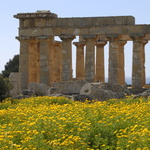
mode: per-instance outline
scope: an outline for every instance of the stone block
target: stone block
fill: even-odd
[[[102,101],[111,99],[115,98],[114,99],[124,98],[125,96],[125,94],[130,94],[130,93],[126,86],[118,85],[110,83],[105,83],[101,82],[99,83],[88,83],[86,84],[81,88],[80,95],[87,95],[89,96],[94,100]]]
[[[47,95],[47,90],[51,87],[49,86],[44,83],[39,83],[31,82],[33,83],[29,83],[28,88],[28,90],[30,90],[34,92],[36,96],[43,96]]]
[[[61,94],[68,95],[75,94],[79,94],[81,89],[83,85],[87,83],[87,81],[81,80],[77,81],[69,81],[59,82],[55,82],[53,83],[51,88],[49,90],[49,95],[54,94]]]
[[[10,92],[11,96],[14,97],[15,97],[20,94],[20,86],[19,77],[19,73],[17,72],[13,72],[11,73],[10,74],[9,79],[10,81],[13,86],[13,88]]]

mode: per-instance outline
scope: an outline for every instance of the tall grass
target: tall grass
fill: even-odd
[[[77,102],[73,102],[72,100],[61,97],[58,98],[54,97],[36,97],[20,100],[7,100],[0,104],[0,149],[5,150],[12,149],[33,150],[93,150],[114,150],[118,149],[123,150],[125,149],[130,150],[150,150],[150,101],[143,99],[134,99],[130,98],[119,100],[112,100],[101,102],[86,103]]]

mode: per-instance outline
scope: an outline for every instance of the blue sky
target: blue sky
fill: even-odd
[[[18,29],[19,23],[17,19],[13,18],[13,14],[14,15],[18,13],[35,12],[38,10],[49,10],[54,13],[55,13],[60,17],[84,17],[107,16],[126,16],[130,15],[134,16],[136,20],[136,24],[150,24],[150,0],[1,0],[0,9],[0,71],[4,70],[4,65],[11,59],[12,59],[15,54],[19,54],[19,42],[15,38],[18,34]],[[128,43],[125,47],[125,64],[126,76],[131,76],[132,53],[132,42],[128,42]],[[147,76],[150,76],[150,58],[149,60],[150,52],[150,44],[146,44],[146,72]],[[107,69],[107,64],[108,60],[107,56],[108,52],[108,46],[105,46],[105,55],[106,55],[105,59],[106,71]],[[107,77],[107,70],[106,75]]]

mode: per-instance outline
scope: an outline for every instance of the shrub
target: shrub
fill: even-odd
[[[1,101],[6,98],[10,96],[10,92],[9,92],[12,87],[12,86],[7,78],[4,78],[0,73],[0,101]]]

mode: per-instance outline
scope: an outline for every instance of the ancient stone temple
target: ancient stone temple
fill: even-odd
[[[96,17],[70,18],[60,18],[55,14],[48,11],[38,11],[34,13],[20,13],[14,16],[15,18],[19,19],[19,34],[17,38],[20,42],[20,65],[19,69],[21,88],[22,90],[27,88],[29,82],[45,83],[49,85],[53,82],[66,81],[72,80],[72,44],[76,45],[76,80],[85,80],[90,82],[97,81],[105,82],[104,57],[104,46],[109,43],[109,59],[108,78],[108,82],[113,83],[124,85],[125,83],[124,58],[124,46],[127,41],[133,41],[133,49],[132,72],[132,88],[142,88],[145,84],[145,58],[144,47],[146,43],[150,40],[150,25],[135,25],[135,18],[132,16]],[[80,41],[76,42],[72,42],[78,35]],[[56,41],[54,37],[58,37],[62,40]]]

